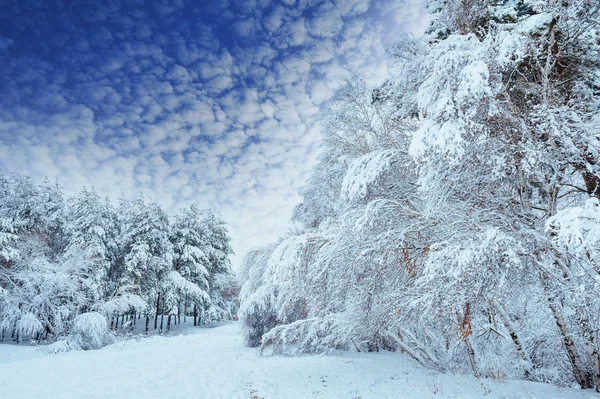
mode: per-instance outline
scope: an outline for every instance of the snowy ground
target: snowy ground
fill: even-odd
[[[425,398],[456,399],[486,398],[567,399],[600,398],[597,394],[587,391],[560,389],[549,385],[511,381],[478,380],[470,377],[438,374],[421,368],[400,354],[386,353],[361,354],[349,353],[333,356],[273,357],[259,357],[257,350],[243,347],[238,325],[232,323],[213,328],[182,328],[183,334],[172,336],[157,336],[120,342],[98,351],[76,352],[48,355],[32,347],[0,345],[0,398],[145,398],[242,398],[246,399],[303,398],[394,398],[421,399]]]

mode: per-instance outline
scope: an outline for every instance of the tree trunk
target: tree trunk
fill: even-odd
[[[569,331],[565,320],[561,312],[558,308],[556,304],[553,303],[552,299],[548,299],[550,308],[563,341],[563,345],[566,351],[572,367],[572,370],[577,382],[582,389],[590,389],[594,387],[591,373],[586,369],[585,365],[577,351],[577,349]]]
[[[600,354],[596,345],[593,335],[595,333],[589,330],[587,332],[592,335],[586,335],[586,339],[588,342],[588,351],[592,368],[592,376],[595,387],[596,392],[600,392]]]
[[[164,319],[165,301],[164,297],[163,295],[162,304],[161,313],[161,317],[159,333],[162,334],[163,330],[164,323]]]
[[[596,164],[596,160],[593,159],[593,157],[589,155],[585,157],[586,163],[579,166],[579,168],[582,172],[584,183],[588,192],[588,194],[597,198],[600,200],[600,176],[594,173],[589,170],[587,164],[594,165]]]
[[[466,303],[464,313],[461,318],[461,316],[457,314],[457,320],[459,328],[460,337],[465,344],[466,349],[470,364],[475,377],[480,377],[476,361],[475,354],[470,338],[472,334],[472,328],[470,314],[470,303]]]
[[[170,332],[171,328],[171,317],[172,317],[170,313],[167,320],[167,332]]]
[[[197,317],[198,313],[197,310],[197,306],[198,305],[194,304],[193,314],[194,320],[194,326],[197,326]]]
[[[490,303],[492,307],[497,313],[500,317],[503,324],[508,331],[510,336],[521,359],[525,361],[528,365],[524,371],[525,378],[528,378],[530,374],[530,368],[532,367],[532,363],[530,358],[526,352],[523,347],[516,331],[508,315],[503,307],[496,300],[492,299]]]
[[[592,361],[593,373],[594,380],[595,384],[595,388],[596,392],[600,392],[600,357],[599,353],[597,349],[594,349],[594,351],[591,356]]]
[[[145,333],[145,335],[149,335],[149,327],[150,319],[149,315],[146,315]]]
[[[187,310],[188,304],[188,299],[186,295],[184,303],[184,323],[186,323]]]
[[[479,378],[480,376],[477,365],[475,355],[475,353],[470,340],[470,337],[465,337],[464,340],[465,345],[467,352],[470,364],[473,371],[475,377]]]
[[[597,340],[597,330],[590,325],[590,319],[585,311],[581,310],[577,312],[578,324],[584,339],[587,352],[589,356],[592,369],[591,371],[594,384],[597,392],[600,392],[600,355],[598,351]]]
[[[157,327],[158,317],[159,313],[160,301],[160,293],[159,293],[157,298],[156,307],[156,311],[154,323],[154,328],[156,331]]]
[[[572,338],[572,334],[569,330],[569,328],[553,292],[549,282],[549,277],[546,272],[542,272],[540,276],[548,304],[562,339],[563,346],[567,353],[571,366],[572,371],[578,385],[583,389],[590,389],[594,387],[593,382],[592,375],[586,366],[578,351],[575,343]],[[554,259],[554,264],[557,269],[562,271],[564,280],[569,281],[568,271],[563,266],[558,259]]]

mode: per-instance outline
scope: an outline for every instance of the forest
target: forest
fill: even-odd
[[[284,178],[297,151],[304,157],[313,147],[296,149],[295,137],[269,141],[260,128],[311,135],[312,127],[283,123],[300,117],[249,86],[280,78],[287,90],[275,90],[278,100],[296,95],[300,85],[314,86],[295,107],[317,117],[321,140],[319,154],[292,214],[287,232],[270,244],[250,250],[234,269],[232,241],[221,214],[189,206],[172,215],[148,197],[104,199],[91,187],[70,195],[58,184],[0,170],[0,343],[7,365],[2,371],[12,390],[28,398],[37,389],[105,396],[112,391],[87,386],[114,380],[114,396],[206,394],[210,397],[253,397],[303,397],[302,389],[321,397],[393,397],[403,385],[412,396],[475,397],[490,394],[517,397],[527,387],[544,397],[584,397],[563,388],[600,389],[600,2],[596,0],[424,0],[429,16],[425,34],[398,34],[388,49],[384,77],[376,85],[371,75],[351,75],[331,100],[318,100],[330,88],[319,65],[344,59],[350,63],[357,53],[344,53],[332,39],[334,30],[320,29],[325,13],[308,1],[288,5],[296,20],[278,18],[276,6],[257,12],[255,3],[243,6],[265,21],[234,25],[231,19],[204,25],[194,19],[235,15],[241,8],[207,10],[163,5],[145,13],[128,3],[123,12],[115,5],[105,17],[84,16],[82,26],[116,18],[115,32],[129,20],[134,38],[148,39],[148,46],[121,42],[113,47],[128,50],[120,63],[99,51],[102,73],[140,73],[140,82],[156,83],[161,95],[133,83],[120,94],[142,93],[141,102],[154,96],[165,106],[126,107],[133,121],[149,118],[123,152],[152,149],[165,167],[182,167],[178,160],[190,159],[217,192],[215,207],[229,202],[239,209],[228,215],[285,208],[272,194],[297,178]],[[366,20],[382,3],[340,1],[324,7],[340,37],[360,28],[352,42],[364,40],[371,26]],[[80,87],[70,69],[51,81],[115,105],[123,98],[107,89],[121,84],[123,75],[108,81],[105,92],[86,85],[98,79],[91,74]],[[187,48],[180,36],[161,36],[160,24],[137,24],[142,15],[163,21],[203,43],[207,33],[235,33],[244,39],[225,38],[236,58],[218,41]],[[13,79],[21,88],[7,93],[40,98],[51,113],[53,104],[80,109],[66,101],[77,97],[31,95],[29,78]],[[25,345],[44,345],[46,352],[98,349],[136,334],[138,338],[80,356],[40,356]],[[120,113],[105,124],[114,136],[134,136]],[[200,101],[208,89],[224,106],[188,107],[176,97]],[[246,219],[257,223],[267,236],[275,229],[270,212],[263,212]],[[239,321],[212,329],[176,330],[188,317],[195,327],[239,317]],[[242,68],[233,61],[252,57],[270,60],[273,75],[251,63]],[[295,39],[328,44],[310,56],[293,43]],[[278,46],[263,52],[249,46],[279,34]],[[53,58],[43,42],[39,66],[31,75],[42,73]],[[62,48],[88,48],[58,35],[51,42]],[[106,114],[93,107],[72,116],[101,119]],[[164,110],[186,118],[186,125],[166,122]],[[89,128],[90,143],[99,144],[108,133]],[[32,136],[14,144],[27,147],[42,125],[31,122]],[[30,38],[30,12],[24,8],[23,37]],[[277,189],[269,190],[255,177],[267,173]],[[0,38],[0,52],[24,41]],[[286,80],[301,69],[315,81]],[[228,61],[243,78],[235,81],[225,73]],[[215,67],[194,70],[212,52]],[[30,114],[16,99],[18,122]],[[236,173],[263,161],[269,168]],[[278,52],[293,47],[289,64]],[[175,57],[154,68],[157,56]],[[219,135],[235,141],[230,147],[217,139]],[[178,337],[140,337],[183,332]],[[200,132],[206,119],[214,131]],[[236,164],[246,150],[250,162]],[[219,162],[199,164],[209,155]],[[14,54],[19,68],[28,62]],[[171,79],[159,85],[153,76]],[[306,354],[332,354],[336,356],[297,356]],[[71,377],[82,368],[82,379]],[[80,69],[96,73],[90,64]],[[41,384],[28,384],[42,375]],[[71,60],[66,52],[56,59]]]
[[[600,3],[587,0],[460,0],[427,2],[433,19],[425,36],[402,35],[388,51],[392,64],[384,83],[371,88],[360,76],[350,80],[318,119],[323,134],[321,155],[302,193],[302,202],[295,210],[288,233],[277,242],[248,252],[241,267],[240,319],[243,324],[246,343],[266,354],[326,353],[337,349],[364,352],[384,350],[402,352],[429,368],[484,377],[521,379],[600,390]]]
[[[236,311],[236,298],[230,294],[236,285],[229,258],[232,251],[226,226],[219,216],[212,213],[203,214],[195,207],[185,208],[170,218],[159,205],[141,196],[132,201],[122,199],[116,208],[108,200],[103,201],[94,190],[84,189],[74,197],[64,195],[60,186],[47,182],[37,186],[30,178],[23,176],[8,177],[0,174],[0,342],[55,343],[55,350],[96,349],[114,341],[114,333],[133,333],[136,323],[145,323],[137,328],[148,334],[153,330],[169,331],[172,324],[181,323],[181,318],[192,317],[195,325],[232,318]]]

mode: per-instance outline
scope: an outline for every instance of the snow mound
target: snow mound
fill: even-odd
[[[96,312],[90,312],[79,315],[75,318],[69,335],[63,340],[57,342],[45,348],[45,352],[52,353],[66,352],[74,350],[88,350],[99,349],[115,342],[115,338],[108,328],[108,322],[105,316]]]

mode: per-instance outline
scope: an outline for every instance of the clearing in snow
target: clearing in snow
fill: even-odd
[[[333,398],[396,398],[417,399],[430,398],[451,399],[491,398],[562,399],[588,399],[600,397],[591,391],[564,389],[549,385],[529,382],[480,379],[468,376],[441,374],[423,368],[402,354],[388,352],[370,353],[343,353],[327,356],[302,356],[298,357],[260,356],[259,350],[244,347],[238,323],[229,323],[213,328],[195,328],[182,325],[182,334],[174,336],[157,336],[121,341],[100,350],[47,354],[36,348],[24,346],[0,345],[0,374],[2,382],[2,398],[112,398],[242,398],[246,399]]]

